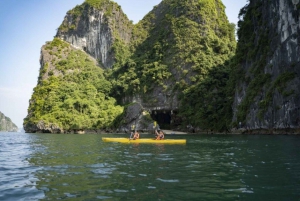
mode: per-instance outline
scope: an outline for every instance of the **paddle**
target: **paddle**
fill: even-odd
[[[164,134],[163,130],[159,130],[159,132],[156,131],[156,140],[163,140],[164,138]]]
[[[157,122],[155,121],[154,120],[153,127],[155,138],[156,140],[157,137]]]
[[[131,140],[133,137],[134,132],[135,128],[135,125],[131,125],[131,132],[129,140]]]

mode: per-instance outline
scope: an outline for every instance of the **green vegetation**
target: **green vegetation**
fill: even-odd
[[[64,129],[90,129],[95,128],[99,129],[103,128],[112,127],[115,118],[123,112],[123,108],[120,106],[116,106],[115,99],[108,96],[112,85],[104,77],[103,72],[86,54],[79,50],[71,49],[67,43],[55,38],[52,42],[47,44],[45,49],[51,49],[55,47],[62,52],[66,52],[66,57],[56,63],[55,70],[60,71],[62,75],[58,76],[51,75],[48,79],[39,80],[39,85],[34,88],[34,92],[30,101],[30,105],[28,111],[30,115],[24,120],[24,124],[34,124],[41,120],[47,123],[55,124]],[[40,79],[47,72],[48,64],[45,64],[46,70],[43,67],[40,72]]]
[[[280,69],[283,73],[276,78],[269,73],[273,68],[273,64],[267,63],[268,59],[272,54],[270,45],[274,35],[267,28],[263,10],[263,1],[258,1],[247,5],[240,10],[237,34],[240,42],[236,46],[235,35],[235,25],[228,22],[221,0],[200,0],[194,1],[164,0],[143,18],[139,23],[134,25],[122,11],[119,5],[109,0],[86,0],[83,4],[74,8],[68,12],[68,17],[59,28],[59,32],[66,34],[72,34],[77,31],[78,25],[84,21],[93,8],[103,11],[105,27],[109,29],[111,35],[112,45],[108,51],[108,56],[114,59],[113,67],[104,71],[97,67],[86,54],[80,51],[72,50],[67,43],[55,39],[45,47],[51,57],[40,70],[39,85],[35,88],[29,109],[30,115],[25,119],[25,123],[37,123],[40,119],[67,129],[103,128],[120,126],[124,117],[123,108],[127,105],[124,101],[136,97],[141,98],[143,102],[154,107],[158,104],[157,93],[161,93],[167,97],[176,97],[179,102],[179,108],[176,112],[176,118],[180,119],[183,127],[190,124],[194,127],[205,130],[226,131],[239,122],[245,123],[251,107],[258,107],[258,118],[262,119],[273,101],[273,93],[280,93],[284,98],[292,95],[296,92],[287,89],[287,83],[295,78],[295,74]],[[236,92],[242,100],[238,105],[235,122],[232,123],[232,104]],[[145,123],[152,118],[148,113],[144,117]],[[296,63],[289,67],[294,68]]]
[[[251,106],[254,102],[256,97],[265,89],[269,88],[271,83],[271,75],[264,72],[269,51],[269,46],[270,40],[269,35],[269,31],[264,29],[262,18],[262,2],[258,2],[257,4],[250,6],[250,3],[240,10],[239,18],[241,19],[238,24],[239,29],[237,33],[239,38],[235,60],[231,74],[231,81],[238,88],[244,85],[246,86],[246,94],[238,107],[237,118],[237,122],[245,122]],[[260,117],[263,110],[265,111],[270,94],[265,98],[267,99],[260,102]],[[249,69],[248,73],[242,66],[246,66],[246,60]],[[259,30],[255,29],[259,26]]]
[[[113,90],[111,95],[121,101],[123,96],[141,95],[144,101],[155,105],[155,97],[148,98],[154,88],[160,87],[164,93],[168,93],[172,94],[177,93],[181,94],[180,98],[181,106],[179,115],[183,117],[184,123],[206,129],[227,130],[227,123],[221,124],[217,122],[225,117],[229,119],[227,106],[229,105],[229,100],[224,102],[222,98],[228,99],[226,93],[228,90],[226,84],[229,78],[230,65],[223,65],[227,60],[231,59],[235,51],[236,43],[234,33],[234,25],[229,23],[224,12],[224,5],[219,1],[199,1],[191,3],[186,1],[166,0],[159,7],[155,7],[153,11],[149,13],[134,27],[133,34],[134,39],[130,48],[134,53],[121,68],[114,69],[109,73],[108,79],[113,80]],[[209,100],[217,95],[221,96],[214,103]],[[212,111],[206,111],[215,108],[219,111],[211,116]],[[216,91],[210,90],[216,88]]]
[[[14,124],[10,118],[5,116],[1,111],[0,114],[0,131],[17,131],[18,129],[18,127]]]
[[[183,107],[180,108],[180,115],[185,118],[188,123],[194,126],[201,126],[200,128],[204,130],[227,131],[230,125],[232,117],[232,112],[231,108],[232,102],[232,96],[229,96],[228,86],[229,74],[229,68],[223,66],[210,69],[208,74],[206,78],[201,82],[186,90],[182,98],[182,102],[185,103]],[[226,63],[227,67],[230,64]]]
[[[286,91],[286,83],[295,78],[295,74],[290,72],[281,73],[276,79],[269,74],[265,73],[265,69],[272,69],[273,65],[267,63],[268,58],[272,53],[270,50],[270,45],[272,38],[272,34],[269,30],[265,28],[266,22],[263,21],[263,14],[262,1],[258,1],[258,2],[246,5],[245,7],[241,9],[239,16],[242,20],[240,20],[238,26],[239,26],[238,33],[239,41],[235,58],[235,62],[231,75],[232,79],[230,81],[238,87],[244,85],[246,88],[246,94],[238,107],[237,118],[237,122],[245,122],[251,106],[256,102],[259,101],[259,107],[258,118],[263,119],[265,113],[272,102],[275,89],[285,97],[292,95],[294,90]],[[247,72],[242,68],[242,66],[247,67]]]
[[[64,21],[60,26],[58,29],[61,32],[66,32],[76,30],[78,26],[78,23],[83,14],[86,9],[87,11],[89,7],[92,7],[104,12],[105,20],[109,23],[115,23],[112,21],[109,22],[108,18],[112,18],[115,13],[116,12],[120,12],[121,8],[118,4],[113,1],[109,0],[85,0],[84,4],[78,5],[73,9],[67,12],[67,13],[71,19],[71,23],[67,22],[69,21]],[[128,24],[132,24],[133,23],[128,20],[126,20]],[[127,19],[127,17],[122,11],[122,15],[124,15]]]
[[[123,107],[115,104],[124,105],[124,97],[131,97],[137,95],[142,98],[144,102],[154,105],[158,102],[153,95],[153,89],[159,88],[163,93],[172,95],[177,94],[180,102],[179,115],[184,121],[182,126],[189,124],[204,129],[223,131],[228,129],[231,113],[232,96],[235,80],[229,78],[237,76],[230,74],[239,58],[231,61],[236,49],[235,32],[235,26],[229,23],[224,11],[225,7],[220,0],[213,1],[207,0],[191,1],[165,0],[145,16],[138,24],[134,25],[130,22],[125,14],[117,19],[115,13],[120,11],[120,7],[114,2],[107,0],[86,0],[83,4],[68,12],[71,23],[64,22],[59,28],[60,33],[76,30],[80,19],[90,7],[105,11],[106,22],[112,32],[113,44],[109,52],[115,58],[112,70],[108,69],[104,72],[91,61],[86,54],[78,50],[72,50],[67,44],[56,38],[44,48],[49,51],[52,58],[40,71],[39,84],[34,90],[29,109],[29,115],[23,123],[37,123],[40,119],[47,123],[54,123],[65,129],[103,128],[117,126],[122,116]],[[131,41],[126,41],[122,35],[129,33]],[[149,114],[145,116],[145,121],[150,118]]]
[[[295,73],[286,72],[278,76],[276,80],[271,84],[270,84],[267,92],[266,95],[263,100],[260,101],[259,106],[260,109],[258,118],[259,117],[261,119],[263,118],[263,114],[267,111],[268,105],[269,107],[273,99],[273,95],[276,89],[280,93],[285,97],[287,97],[293,94],[294,94],[294,92],[293,90],[287,91],[283,90],[286,88],[286,84],[290,81],[294,79],[296,75],[295,74]]]

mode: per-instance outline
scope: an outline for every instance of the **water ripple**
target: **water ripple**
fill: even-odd
[[[262,200],[297,200],[300,196],[300,154],[298,150],[300,142],[299,138],[288,136],[283,137],[265,136],[211,136],[185,136],[188,142],[186,146],[168,145],[105,143],[101,140],[102,135],[79,135],[1,134],[0,151],[0,200],[94,200],[98,199],[107,200],[234,200],[253,200],[254,197],[258,197]]]
[[[167,183],[176,183],[180,181],[176,179],[168,179],[170,180],[165,179],[157,178],[157,180]]]

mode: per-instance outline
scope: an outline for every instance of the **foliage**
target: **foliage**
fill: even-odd
[[[283,90],[286,88],[286,84],[290,81],[294,79],[296,75],[294,74],[296,73],[287,72],[285,73],[283,73],[277,77],[275,81],[270,84],[270,87],[269,87],[267,92],[266,95],[263,100],[260,101],[259,106],[260,110],[259,113],[259,117],[262,118],[264,113],[266,112],[268,107],[271,103],[273,99],[273,95],[275,91],[276,90],[284,96],[286,97],[291,95],[295,93],[294,92],[293,90],[287,91]]]
[[[154,88],[160,88],[164,93],[179,94],[180,108],[179,115],[183,117],[185,125],[191,123],[196,127],[200,127],[205,129],[226,130],[228,126],[227,122],[231,113],[229,109],[232,100],[229,96],[232,92],[233,84],[229,82],[229,71],[233,69],[231,62],[224,63],[231,59],[235,51],[236,46],[234,25],[229,23],[224,11],[225,7],[220,0],[213,1],[207,0],[192,1],[164,0],[143,18],[138,24],[134,25],[125,17],[122,27],[118,27],[121,22],[112,17],[114,12],[120,8],[114,2],[107,0],[86,0],[85,3],[68,12],[69,16],[73,19],[71,24],[63,23],[58,30],[65,32],[74,30],[85,6],[91,6],[97,9],[105,11],[105,16],[112,31],[114,44],[110,50],[115,59],[113,68],[105,71],[105,78],[111,82],[106,81],[101,70],[95,70],[91,63],[81,56],[79,52],[74,51],[68,52],[68,57],[64,57],[63,51],[67,48],[62,47],[56,39],[46,46],[55,58],[55,70],[61,72],[60,77],[51,67],[41,69],[40,76],[41,83],[35,89],[29,110],[33,115],[24,121],[36,122],[40,119],[59,124],[65,128],[79,128],[104,127],[116,124],[116,119],[120,119],[122,108],[115,105],[114,99],[109,97],[114,97],[119,104],[124,104],[124,97],[138,95],[146,102],[155,101],[155,96],[149,101]],[[121,36],[122,31],[132,30],[130,45]],[[42,80],[46,72],[49,78],[46,80]],[[222,120],[226,123],[217,123]]]
[[[243,85],[246,87],[246,93],[238,107],[237,116],[237,122],[245,122],[251,106],[257,101],[259,101],[258,105],[259,107],[258,118],[262,119],[273,99],[273,95],[276,90],[284,96],[288,96],[294,93],[294,91],[285,91],[286,83],[295,77],[295,73],[286,72],[279,75],[276,79],[271,77],[271,75],[265,72],[265,68],[272,68],[272,65],[266,63],[271,53],[270,50],[270,46],[272,38],[272,34],[265,26],[263,15],[262,0],[254,3],[248,4],[243,8],[241,10],[239,16],[241,20],[239,21],[238,26],[239,27],[238,32],[239,42],[237,47],[236,62],[232,72],[232,82],[235,82],[236,86]]]
[[[266,61],[269,53],[269,47],[270,41],[269,32],[264,26],[262,18],[263,13],[262,6],[262,2],[258,2],[253,4],[248,4],[240,10],[238,26],[238,30],[237,34],[239,38],[235,59],[235,64],[233,67],[231,74],[231,82],[236,84],[235,85],[238,90],[242,86],[246,86],[246,93],[238,107],[236,122],[245,122],[251,106],[255,101],[258,95],[262,96],[262,91],[270,88],[272,80],[270,74],[265,73],[264,69],[267,65]],[[268,92],[265,97],[265,99],[260,101],[259,105],[260,109],[260,117],[265,110],[271,99],[271,94],[273,93]]]
[[[296,77],[296,74],[294,73],[289,72],[285,72],[278,76],[276,80],[275,79],[273,86],[274,84],[274,86],[279,92],[283,93],[287,83],[288,82],[292,80]]]
[[[10,118],[5,116],[1,111],[0,114],[0,131],[17,131],[18,129],[18,127],[14,124]]]
[[[85,12],[86,9],[87,11],[87,8],[92,7],[99,10],[104,11],[104,15],[106,20],[113,15],[115,11],[120,11],[121,7],[116,3],[112,1],[108,0],[84,0],[86,1],[82,4],[77,6],[71,10],[67,12],[68,15],[71,19],[71,23],[67,22],[69,21],[65,21],[60,25],[61,26],[57,29],[62,32],[66,32],[76,30],[78,26],[78,22],[80,18]],[[126,18],[128,17],[125,14]]]
[[[189,1],[165,0],[144,17],[134,28],[133,33],[133,38],[130,49],[133,53],[122,68],[113,69],[110,73],[110,79],[114,77],[112,96],[116,97],[120,102],[124,96],[131,96],[137,94],[141,95],[145,102],[150,102],[148,98],[154,88],[160,87],[166,93],[176,93],[183,94],[180,96],[181,106],[179,115],[187,117],[185,124],[191,123],[195,126],[211,129],[225,130],[227,123],[217,125],[217,121],[221,120],[225,116],[232,115],[228,110],[229,100],[221,102],[228,99],[226,84],[229,78],[229,66],[224,65],[225,61],[231,59],[234,53],[236,44],[234,33],[234,25],[229,23],[224,12],[225,6],[219,1]],[[208,100],[215,95],[220,95],[221,98],[217,100],[213,103]],[[218,111],[216,114],[206,110],[218,107]],[[211,92],[213,88],[217,88],[217,92]],[[200,93],[204,100],[199,100]],[[202,104],[206,102],[206,107]],[[210,121],[214,119],[214,124]]]
[[[270,74],[260,74],[252,80],[247,89],[245,98],[244,99],[241,103],[238,108],[239,109],[238,112],[237,117],[238,115],[238,121],[239,121],[243,122],[249,112],[250,106],[253,103],[254,99],[258,94],[261,90],[262,88],[265,84],[270,82],[271,76]]]
[[[111,127],[115,118],[122,113],[123,109],[121,106],[116,106],[115,99],[108,96],[112,85],[104,77],[103,72],[86,54],[79,50],[75,50],[69,47],[67,43],[55,38],[52,42],[47,44],[45,49],[50,49],[53,45],[57,48],[61,48],[62,51],[68,51],[66,58],[57,62],[55,67],[58,71],[62,72],[63,76],[57,76],[51,75],[47,80],[40,80],[40,83],[34,88],[34,92],[30,101],[30,105],[28,111],[30,115],[24,119],[24,124],[32,123],[36,123],[41,120],[47,123],[50,123],[58,125],[64,129],[79,129],[104,128]],[[42,67],[41,72],[46,73]]]
[[[180,115],[185,119],[187,124],[195,125],[205,130],[226,131],[228,130],[231,122],[231,114],[232,96],[230,96],[230,91],[228,91],[228,84],[230,68],[228,63],[226,63],[226,66],[220,66],[210,69],[207,76],[203,80],[192,87],[185,91],[183,98],[184,106],[180,108]]]

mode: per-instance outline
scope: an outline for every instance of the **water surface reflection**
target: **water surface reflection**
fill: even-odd
[[[297,200],[300,196],[300,157],[299,148],[300,138],[296,136],[246,136],[226,135],[214,136],[210,135],[194,136],[179,136],[178,138],[187,138],[187,145],[139,144],[105,143],[100,139],[109,135],[79,135],[17,134],[12,138],[0,143],[0,173],[5,176],[1,180],[0,189],[1,193],[0,200],[20,200],[30,198],[30,200],[97,200],[235,200]],[[116,138],[120,135],[111,135]]]

